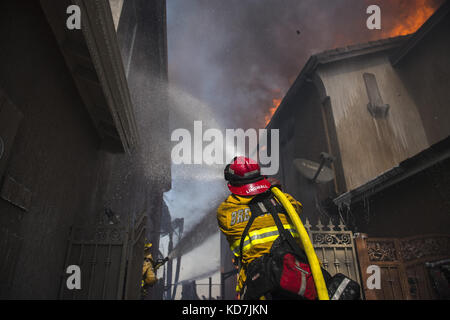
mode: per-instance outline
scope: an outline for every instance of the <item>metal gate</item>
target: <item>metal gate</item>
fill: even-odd
[[[341,273],[360,283],[360,278],[357,257],[353,237],[353,232],[347,229],[341,220],[340,225],[335,225],[330,221],[326,226],[321,223],[320,218],[314,230],[308,219],[305,222],[305,227],[309,235],[315,249],[317,256],[322,263],[324,268],[332,275],[337,273]]]
[[[0,299],[6,299],[9,295],[10,291],[12,287],[12,282],[14,277],[14,273],[18,258],[18,254],[22,245],[23,238],[12,232],[8,229],[0,228],[0,253],[1,257],[0,262]]]
[[[127,268],[127,274],[125,282],[125,292],[124,299],[137,300],[141,298],[141,291],[142,271],[144,256],[145,239],[146,221],[146,216],[142,215],[140,219],[136,222],[132,231],[129,243],[128,242],[129,248]]]
[[[371,300],[384,300],[437,299],[442,298],[437,290],[437,285],[436,281],[441,281],[432,278],[432,268],[440,262],[450,258],[450,235],[424,235],[399,239],[395,238],[371,238],[364,234],[360,234],[356,239],[356,243],[362,278],[363,288],[366,299]],[[381,289],[369,289],[366,282],[370,274],[366,270],[371,265],[375,265],[379,267],[381,272]]]
[[[72,227],[70,235],[60,290],[60,299],[90,299],[101,300],[124,299],[140,299],[140,290],[145,236],[146,216],[142,214],[132,226],[100,224],[95,227]],[[81,271],[81,289],[68,289],[66,283],[68,276],[65,271],[71,265],[79,266]]]

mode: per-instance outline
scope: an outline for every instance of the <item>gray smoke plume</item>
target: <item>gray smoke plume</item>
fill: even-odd
[[[173,251],[169,255],[169,259],[175,258],[180,255],[188,253],[200,245],[211,236],[217,233],[217,226],[216,211],[217,210],[213,209],[205,215],[202,220],[199,221],[182,239],[176,246]],[[217,208],[221,202],[212,203],[212,208]]]
[[[282,98],[311,54],[338,47],[375,40],[389,35],[388,31],[400,24],[410,24],[409,18],[419,16],[424,7],[437,8],[444,0],[252,0],[168,0],[169,71],[171,81],[213,108],[218,119],[222,119],[229,128],[258,128],[264,126],[264,117],[274,98]],[[368,30],[366,26],[367,15],[366,8],[373,4],[379,5],[382,13],[382,30]]]

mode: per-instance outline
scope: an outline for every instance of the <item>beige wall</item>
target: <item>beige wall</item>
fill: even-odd
[[[324,84],[327,94],[330,98],[335,121],[344,172],[348,190],[354,189],[395,166],[400,162],[414,155],[428,147],[428,143],[419,113],[413,100],[408,94],[385,54],[381,53],[375,55],[365,56],[337,62],[319,67],[317,72]],[[368,97],[363,77],[364,72],[375,74],[381,95],[385,103],[391,105],[387,118],[383,119],[373,118],[367,109]]]

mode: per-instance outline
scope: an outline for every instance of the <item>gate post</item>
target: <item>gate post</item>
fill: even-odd
[[[368,235],[363,233],[359,233],[355,238],[355,242],[357,254],[358,259],[361,278],[361,283],[363,290],[364,298],[367,300],[377,300],[377,297],[375,291],[367,288],[367,280],[368,278],[367,273],[367,269],[370,264],[369,258],[366,241]]]

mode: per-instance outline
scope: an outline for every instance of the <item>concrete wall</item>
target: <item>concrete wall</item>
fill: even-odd
[[[379,53],[331,63],[320,67],[317,72],[324,84],[327,96],[330,96],[340,150],[344,173],[348,190],[354,189],[396,165],[403,160],[416,154],[429,146],[416,103],[391,65],[387,53]],[[369,101],[363,77],[365,72],[375,74],[381,95],[385,103],[391,105],[386,119],[375,118],[368,112],[367,105]]]
[[[448,14],[445,19],[433,28],[397,65],[396,69],[408,93],[414,100],[421,116],[425,130],[427,136],[430,144],[434,144],[450,135],[450,92],[449,88],[450,80],[450,43],[449,39],[450,29],[450,14]]]

